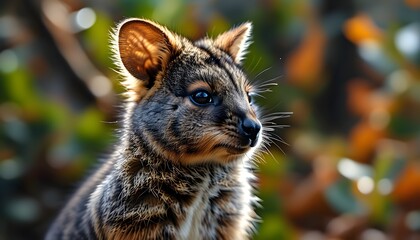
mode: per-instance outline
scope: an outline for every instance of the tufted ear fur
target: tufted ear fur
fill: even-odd
[[[252,27],[252,25],[249,21],[243,24],[226,32],[221,34],[215,39],[214,44],[232,56],[232,57],[236,63],[240,64],[244,57],[247,52],[246,50],[250,44],[249,38],[250,38]]]
[[[115,38],[117,49],[117,59],[120,63],[120,67],[125,78],[123,85],[127,88],[127,92],[131,100],[140,100],[147,90],[149,88],[154,85],[154,81],[157,75],[160,71],[165,69],[170,59],[176,52],[178,48],[176,42],[177,36],[162,26],[151,21],[140,19],[129,19],[119,24]]]

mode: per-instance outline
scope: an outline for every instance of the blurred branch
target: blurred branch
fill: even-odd
[[[57,69],[66,83],[65,84],[72,96],[79,106],[85,106],[96,100],[99,106],[105,111],[111,100],[111,91],[101,95],[95,94],[93,87],[98,85],[91,84],[100,81],[110,81],[107,77],[98,70],[94,66],[87,56],[74,34],[54,23],[54,19],[49,18],[42,5],[54,4],[59,1],[48,1],[20,0],[21,5],[20,9],[25,17],[32,30],[38,34],[44,48],[46,58],[52,67]],[[64,16],[58,20],[63,20],[68,21],[60,24],[70,25],[69,16]]]

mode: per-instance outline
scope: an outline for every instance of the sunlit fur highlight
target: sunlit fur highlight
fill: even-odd
[[[147,93],[145,86],[148,83],[144,81],[141,81],[145,79],[138,79],[131,74],[124,65],[122,61],[120,48],[119,47],[119,38],[121,26],[129,22],[140,20],[136,18],[129,18],[122,21],[111,31],[110,38],[110,44],[112,53],[113,53],[111,57],[116,67],[115,71],[118,73],[121,78],[121,84],[125,87],[126,91],[123,93],[128,101],[140,101]],[[163,34],[167,36],[169,41],[168,43],[173,47],[173,51],[177,51],[181,49],[184,42],[180,36],[170,31],[165,27],[160,25],[153,21],[144,19],[141,20],[154,26],[160,29]],[[167,62],[168,49],[164,49],[166,50],[158,53],[158,58],[163,62]]]
[[[227,38],[224,34],[220,35],[214,42],[215,46],[223,48],[230,53],[233,57],[236,63],[241,64],[244,58],[247,53],[248,48],[251,43],[250,38],[252,31],[252,25],[250,22],[246,22],[236,28],[236,33],[232,36],[241,36],[240,38],[228,36]]]
[[[255,161],[277,138],[271,133],[277,126],[273,122],[283,114],[266,115],[262,117],[256,105],[248,101],[248,95],[258,95],[268,85],[256,86],[248,80],[240,65],[250,41],[251,23],[245,23],[218,36],[215,40],[207,38],[192,42],[151,21],[142,19],[127,19],[119,24],[112,34],[113,60],[122,79],[121,83],[126,89],[118,143],[114,151],[76,193],[53,224],[46,239],[249,239],[253,235],[258,218],[254,208],[259,206],[259,199],[255,196],[254,189],[257,181],[254,175]],[[214,99],[215,103],[203,106],[192,103],[191,92],[205,88]],[[244,118],[259,126],[261,121],[263,125],[253,140],[244,131]]]

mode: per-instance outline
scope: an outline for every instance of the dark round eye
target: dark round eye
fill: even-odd
[[[247,93],[248,102],[251,104],[253,103],[253,97],[251,93]]]
[[[195,105],[199,106],[203,106],[208,105],[214,103],[214,100],[210,93],[204,90],[197,90],[190,95],[190,99]]]

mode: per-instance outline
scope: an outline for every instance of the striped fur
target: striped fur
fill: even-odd
[[[247,100],[252,88],[242,70],[240,64],[247,46],[252,24],[246,23],[219,36],[216,40],[206,39],[192,42],[151,21],[139,19],[129,19],[120,24],[115,34],[115,60],[123,77],[123,84],[127,90],[127,100],[124,107],[126,111],[123,119],[120,140],[113,153],[76,193],[54,222],[47,235],[47,240],[58,239],[247,239],[251,237],[257,217],[253,209],[259,200],[252,193],[255,180],[252,170],[252,155],[257,150],[262,138],[256,108]],[[203,90],[210,94],[213,102],[204,106],[194,102],[191,97],[194,92]]]

